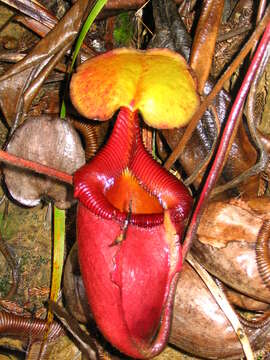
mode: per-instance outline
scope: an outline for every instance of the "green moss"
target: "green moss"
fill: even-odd
[[[28,264],[29,260],[30,257],[28,253],[27,252],[23,254],[22,255],[20,258],[19,264],[20,268],[20,272],[23,273],[26,269],[26,265]]]
[[[40,257],[37,257],[36,264],[37,266],[46,265],[50,262],[50,259],[47,258],[42,256],[38,256]]]
[[[18,225],[18,219],[17,214],[10,213],[6,216],[4,218],[4,212],[0,212],[0,231],[4,239],[7,240],[17,233]]]
[[[3,297],[3,298],[8,294],[9,288],[10,286],[9,281],[7,277],[3,277],[1,278],[0,279],[0,289],[1,297]]]
[[[132,41],[133,33],[133,27],[130,14],[131,13],[125,12],[117,16],[115,27],[113,32],[113,36],[115,41],[118,46],[127,46]]]

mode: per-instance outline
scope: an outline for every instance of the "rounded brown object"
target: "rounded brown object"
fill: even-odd
[[[6,151],[14,155],[52,167],[70,174],[72,174],[85,163],[85,154],[79,136],[73,127],[69,122],[59,118],[44,115],[39,117],[30,117],[16,130],[7,146]],[[70,207],[73,197],[73,188],[41,175],[38,175],[28,170],[16,169],[8,164],[4,168],[5,182],[11,196],[17,201],[23,205],[28,206],[35,206],[39,204],[42,197],[53,199],[57,207],[63,209]]]
[[[212,359],[239,359],[243,354],[241,345],[232,327],[224,314],[199,276],[189,264],[185,263],[181,272],[177,288],[175,299],[171,336],[169,342],[181,349],[196,356]],[[253,350],[258,350],[263,346],[264,342],[269,341],[269,326],[265,326],[258,329],[246,330],[248,336]]]
[[[188,263],[185,263],[181,272],[179,281],[177,287],[174,305],[172,329],[169,342],[180,349],[197,356],[219,359],[224,358],[231,358],[239,359],[243,354],[241,345],[232,327],[223,312],[218,305],[208,289],[199,276]],[[68,256],[64,276],[64,291],[65,301],[70,312],[77,320],[85,323],[91,319],[90,309],[88,306],[80,276],[77,255],[77,250],[75,245]],[[255,329],[248,329],[247,331],[253,350],[261,349],[265,342],[270,340],[270,334],[269,326],[262,326]],[[77,285],[81,284],[82,288]]]
[[[270,290],[265,284],[258,270],[255,251],[256,245],[260,231],[270,210],[270,198],[256,198],[248,201],[234,200],[227,202],[213,202],[208,206],[203,215],[197,234],[197,239],[194,243],[192,251],[195,256],[198,260],[208,271],[233,289],[250,297],[266,303],[270,303]]]
[[[185,263],[180,275],[175,298],[172,327],[170,342],[176,346],[192,354],[206,358],[237,355],[242,354],[241,350],[241,346],[233,329],[222,311],[217,304],[209,291],[196,273],[189,264]]]

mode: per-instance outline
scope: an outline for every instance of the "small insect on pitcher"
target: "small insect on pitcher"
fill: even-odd
[[[71,99],[77,110],[87,118],[104,121],[110,119],[119,110],[112,132],[106,144],[90,162],[78,170],[74,176],[75,197],[79,200],[77,219],[77,232],[80,266],[89,303],[97,325],[107,340],[122,352],[136,358],[149,358],[160,352],[166,344],[170,329],[171,311],[177,277],[182,266],[181,245],[182,233],[192,205],[192,199],[189,192],[179,180],[154,161],[143,145],[140,128],[140,117],[150,126],[157,128],[174,128],[186,125],[194,113],[199,103],[195,82],[184,59],[178,54],[166,49],[156,49],[145,51],[139,51],[131,49],[117,49],[89,60],[80,66],[71,81]]]

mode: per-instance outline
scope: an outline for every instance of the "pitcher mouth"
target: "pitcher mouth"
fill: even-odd
[[[126,221],[128,214],[130,224],[145,227],[150,227],[162,224],[164,220],[164,211],[169,210],[173,223],[183,222],[190,210],[192,203],[192,199],[188,191],[183,184],[154,161],[143,145],[140,131],[138,113],[124,107],[120,109],[113,131],[107,143],[92,161],[77,171],[74,176],[75,197],[93,213],[106,219],[113,219],[122,224]]]
[[[132,215],[139,214],[154,214],[163,213],[163,208],[158,199],[153,195],[138,181],[129,168],[126,168],[121,174],[115,181],[113,185],[106,191],[105,196],[110,203],[121,212],[131,213]]]

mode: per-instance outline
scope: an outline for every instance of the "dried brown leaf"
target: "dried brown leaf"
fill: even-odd
[[[12,125],[20,109],[24,113],[26,113],[42,84],[73,43],[82,24],[83,19],[87,11],[95,1],[78,0],[73,6],[48,35],[38,43],[30,53],[21,61],[10,68],[0,79],[0,105],[8,124]]]

